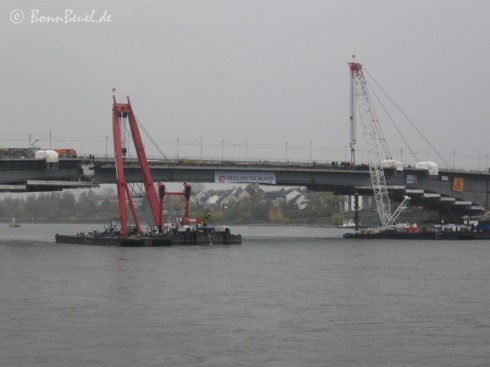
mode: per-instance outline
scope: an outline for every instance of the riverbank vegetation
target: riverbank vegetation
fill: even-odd
[[[229,190],[216,191],[212,190],[196,192],[192,198],[190,215],[193,219],[210,213],[212,223],[246,224],[259,223],[287,224],[294,223],[336,225],[347,219],[352,217],[352,213],[345,213],[341,211],[344,198],[330,193],[310,192],[301,189],[273,192],[265,192],[257,186],[250,185],[245,188]],[[117,197],[114,189],[98,192],[90,190],[78,192],[67,191],[59,193],[44,193],[27,196],[9,195],[0,200],[0,220],[7,221],[14,217],[19,221],[39,221],[92,222],[108,222],[118,215]],[[184,203],[180,197],[169,197],[165,199],[164,215],[167,222],[178,216],[182,216]],[[141,223],[151,223],[151,212],[146,199],[137,199],[136,204]]]

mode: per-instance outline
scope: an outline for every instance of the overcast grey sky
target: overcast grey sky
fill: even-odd
[[[490,70],[486,64],[490,55],[490,1],[486,0],[376,0],[298,1],[282,0],[67,1],[4,1],[0,3],[0,32],[2,51],[0,60],[2,121],[1,146],[27,146],[30,140],[40,139],[38,146],[49,148],[49,134],[52,148],[72,147],[82,154],[105,154],[107,135],[109,154],[112,150],[111,127],[112,87],[117,88],[117,98],[122,101],[129,95],[138,118],[167,156],[182,156],[200,157],[202,142],[203,157],[229,158],[286,159],[286,141],[288,159],[344,160],[349,137],[349,72],[347,64],[353,54],[451,164],[453,151],[456,166],[485,169],[488,164],[489,144],[489,94]],[[407,122],[387,104],[409,144],[422,161],[428,158],[444,165]],[[40,11],[34,16],[64,17],[65,9],[82,16],[94,12],[94,19],[110,14],[111,23],[33,23],[34,10]],[[415,161],[389,121],[378,110],[385,135],[395,159],[403,153],[405,162]],[[358,127],[359,161],[364,155],[361,131]],[[20,18],[15,9],[23,10],[24,20],[16,25]],[[155,149],[147,145],[148,155],[158,154]]]

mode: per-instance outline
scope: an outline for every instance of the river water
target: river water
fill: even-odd
[[[19,228],[9,228],[7,224],[0,224],[0,366],[7,366],[282,366],[490,366],[490,241],[457,242],[415,241],[361,241],[341,239],[343,230],[310,227],[243,226],[233,228],[233,233],[243,233],[243,244],[160,248],[122,248],[56,244],[53,239],[56,232],[68,234],[103,227],[86,225],[25,223]]]

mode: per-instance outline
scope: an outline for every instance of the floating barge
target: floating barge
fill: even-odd
[[[451,224],[437,225],[433,228],[425,229],[419,231],[416,226],[397,226],[390,228],[366,229],[350,233],[345,233],[342,237],[349,239],[390,239],[413,240],[490,240],[490,222],[484,222],[478,223],[476,222],[470,223],[466,217],[464,224]]]
[[[57,243],[110,246],[129,247],[157,247],[177,245],[210,245],[221,244],[225,245],[234,244],[241,244],[242,238],[240,234],[231,234],[229,227],[224,227],[224,231],[218,231],[214,228],[207,228],[203,230],[191,230],[174,233],[136,236],[138,235],[122,236],[95,231],[87,234],[83,233],[79,233],[74,235],[68,235],[56,234],[55,239]]]
[[[475,231],[457,232],[442,232],[438,231],[416,232],[411,233],[409,232],[385,231],[374,232],[362,231],[363,232],[345,233],[342,238],[351,239],[388,239],[411,240],[490,240],[490,232],[479,232]]]
[[[77,235],[64,235],[56,234],[55,239],[57,243],[77,244],[90,245],[109,246],[132,247],[157,246],[172,246],[172,237],[163,236],[155,237],[122,236],[121,237],[115,236],[109,236],[80,233],[75,234]]]

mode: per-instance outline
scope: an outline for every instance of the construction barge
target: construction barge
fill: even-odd
[[[343,238],[348,239],[382,239],[405,240],[490,240],[490,231],[478,231],[474,230],[466,231],[440,231],[436,230],[432,231],[403,232],[394,230],[385,230],[377,231],[368,230],[364,231],[343,234]]]
[[[357,227],[355,231],[343,234],[343,238],[350,239],[387,239],[410,240],[490,240],[490,221],[487,220],[483,221],[474,220],[467,216],[464,216],[461,223],[457,224],[449,223],[444,222],[419,229],[416,224],[399,223],[395,225],[388,226],[371,229],[360,229]]]
[[[57,243],[109,246],[130,247],[157,247],[177,245],[210,245],[221,244],[225,245],[236,244],[241,244],[242,239],[240,234],[231,234],[230,228],[225,226],[218,227],[187,228],[183,231],[175,231],[175,233],[161,233],[147,234],[140,236],[136,234],[123,236],[115,232],[109,231],[100,232],[96,231],[85,233],[78,233],[74,235],[68,235],[56,234],[55,239]]]
[[[209,215],[194,219],[189,218],[189,211],[191,191],[191,186],[184,181],[184,190],[180,192],[167,192],[165,186],[162,182],[154,183],[149,166],[136,118],[133,112],[128,96],[127,103],[118,103],[113,95],[112,121],[119,215],[111,224],[110,227],[102,231],[96,231],[71,235],[55,234],[56,243],[133,247],[185,245],[241,244],[242,238],[240,234],[232,234],[228,226],[208,226],[207,222]],[[122,139],[122,129],[131,132],[141,171],[141,175],[145,192],[143,196],[147,198],[153,221],[144,232],[141,227],[132,193],[134,189],[126,179],[125,174],[125,160],[128,148],[126,139]],[[184,211],[183,216],[175,218],[172,223],[164,225],[163,215],[164,211],[164,198],[170,194],[184,198]],[[132,215],[132,223],[129,222],[128,207]],[[158,195],[155,187],[158,186]]]

